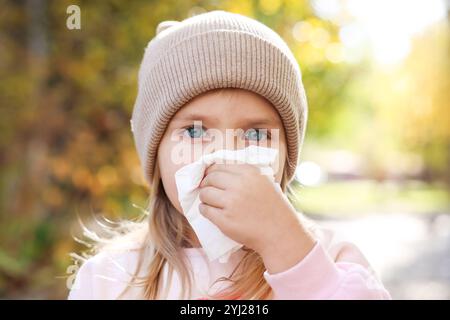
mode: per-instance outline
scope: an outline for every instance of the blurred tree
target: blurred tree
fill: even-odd
[[[444,27],[418,40],[412,55],[396,75],[371,77],[370,64],[348,65],[343,59],[343,49],[338,36],[339,27],[330,21],[317,19],[308,0],[288,0],[132,1],[86,1],[8,0],[1,3],[0,18],[0,106],[3,114],[0,123],[0,296],[65,297],[64,281],[54,280],[55,275],[64,275],[68,262],[67,253],[75,248],[70,234],[76,213],[87,214],[100,211],[110,217],[130,217],[139,214],[130,204],[146,205],[147,193],[130,131],[129,122],[136,93],[137,72],[146,45],[154,35],[157,24],[163,20],[181,20],[195,14],[216,9],[228,10],[255,18],[277,31],[286,40],[299,61],[309,101],[309,121],[306,138],[341,147],[353,145],[361,150],[361,144],[374,144],[380,156],[394,134],[397,138],[392,148],[404,145],[411,151],[419,153],[435,174],[448,176],[449,133],[446,115],[448,106],[448,28]],[[81,30],[70,30],[66,28],[67,6],[77,4],[81,9]],[[378,127],[385,134],[375,135],[369,130]],[[373,81],[380,86],[372,94]],[[385,122],[392,128],[384,132]]]

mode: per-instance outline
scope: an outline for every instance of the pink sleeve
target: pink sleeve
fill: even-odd
[[[361,264],[350,262],[334,262],[318,240],[315,245],[305,258],[295,265],[287,270],[274,274],[269,274],[267,270],[264,273],[264,277],[272,289],[274,294],[273,299],[278,300],[331,299],[391,299],[391,296],[374,274],[367,269]]]

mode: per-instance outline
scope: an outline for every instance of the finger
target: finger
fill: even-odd
[[[235,175],[228,173],[230,172],[218,171],[214,171],[212,172],[211,172],[203,178],[200,184],[200,187],[212,186],[222,190],[225,190],[235,183],[236,183],[235,179]]]
[[[254,165],[240,162],[241,163],[232,162],[234,163],[214,163],[206,169],[205,174],[206,175],[207,175],[212,172],[219,171],[227,172],[237,174],[241,174],[246,172],[253,171],[258,173],[260,172],[259,168]]]
[[[200,201],[208,205],[213,206],[217,208],[224,208],[225,204],[225,200],[226,192],[223,190],[211,186],[207,186],[205,187],[200,189],[199,196]]]
[[[223,214],[222,209],[207,205],[208,204],[200,203],[199,206],[199,210],[202,215],[213,223],[221,229],[225,224],[225,218]]]

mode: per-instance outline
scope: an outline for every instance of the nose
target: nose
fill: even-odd
[[[230,150],[238,150],[242,149],[246,147],[245,139],[243,139],[243,129],[225,129],[223,130],[217,131],[214,137],[211,148],[210,147],[211,152],[223,149]]]

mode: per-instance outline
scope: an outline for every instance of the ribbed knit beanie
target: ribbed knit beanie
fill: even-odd
[[[131,128],[145,178],[151,185],[159,143],[173,115],[184,105],[199,94],[218,88],[239,88],[248,90],[263,96],[277,109],[284,126],[287,143],[287,172],[288,182],[293,179],[305,133],[307,117],[307,103],[298,63],[287,45],[277,33],[260,22],[242,15],[218,10],[204,13],[179,21],[163,21],[158,25],[155,36],[149,43],[145,50],[138,77],[138,92],[131,119]]]

